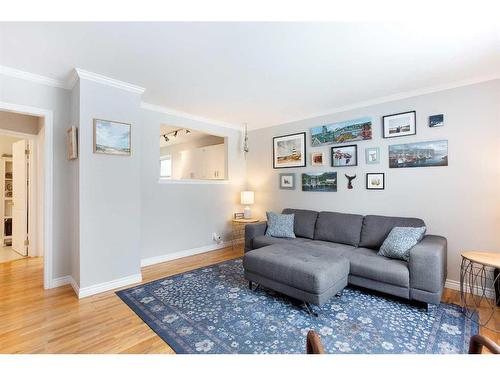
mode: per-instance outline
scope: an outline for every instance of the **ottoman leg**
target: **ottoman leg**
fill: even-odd
[[[318,314],[315,312],[310,304],[306,302],[304,302],[304,305],[309,315],[316,317],[318,317]]]

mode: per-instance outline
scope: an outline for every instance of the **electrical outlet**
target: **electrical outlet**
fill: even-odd
[[[218,243],[222,242],[222,240],[221,235],[215,232],[213,232],[212,237],[213,241],[214,241]]]

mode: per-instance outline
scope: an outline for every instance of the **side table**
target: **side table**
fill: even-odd
[[[239,242],[243,239],[244,241],[245,226],[248,224],[252,223],[256,223],[260,221],[259,219],[255,219],[251,218],[253,219],[232,219],[232,234],[231,238],[232,250],[236,250],[235,249],[238,243]]]
[[[500,253],[496,253],[473,251],[468,251],[461,254],[462,257],[460,275],[460,285],[461,301],[464,314],[470,319],[475,321],[481,326],[486,327],[495,314],[496,307],[500,301],[500,295],[496,295],[495,288],[500,281],[500,275],[497,271],[500,267]],[[478,315],[480,307],[484,314],[482,318]],[[497,332],[499,329],[487,327]],[[491,289],[493,294],[490,294]]]

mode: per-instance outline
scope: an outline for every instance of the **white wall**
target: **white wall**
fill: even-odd
[[[135,93],[83,79],[80,83],[79,99],[80,103],[79,142],[79,219],[80,289],[134,275],[140,274],[140,246],[141,212],[140,208],[141,166],[141,143],[143,124],[139,116],[140,106],[140,95]],[[96,118],[132,124],[131,156],[106,155],[93,153],[93,122]]]
[[[71,196],[70,181],[70,165],[66,159],[65,132],[69,122],[70,103],[68,90],[43,85],[29,81],[0,74],[0,101],[9,103],[36,107],[53,111],[53,196],[53,253],[52,278],[64,277],[70,274],[70,249],[71,223],[68,219],[71,215],[71,206],[67,203],[76,197]]]
[[[80,181],[79,177],[80,155],[79,133],[80,117],[80,83],[78,80],[70,93],[70,104],[71,108],[70,115],[70,122],[67,127],[73,126],[77,126],[78,159],[68,160],[69,166],[69,188],[73,199],[68,203],[71,207],[71,216],[67,219],[71,222],[70,243],[69,248],[71,252],[70,274],[77,285],[80,285],[80,198]]]
[[[460,251],[468,249],[483,250],[500,252],[500,166],[500,79],[483,83],[325,116],[253,131],[249,133],[250,151],[247,160],[247,177],[249,189],[256,191],[254,213],[264,217],[266,209],[278,211],[286,207],[303,208],[364,214],[375,214],[419,217],[425,220],[429,233],[442,235],[448,237],[448,279],[459,280]],[[330,146],[310,147],[309,128],[327,123],[358,118],[370,115],[373,119],[373,140],[358,142],[358,166],[349,168],[311,167],[309,157],[311,151],[324,151],[329,161]],[[440,139],[449,140],[449,167],[388,169],[388,145]],[[307,168],[272,169],[272,137],[303,131],[307,132]],[[417,110],[417,135],[383,140],[381,133],[381,116],[412,110]],[[300,182],[301,172],[338,171],[338,189],[336,193],[302,192]],[[383,172],[387,175],[385,191],[366,191],[365,186],[365,176],[366,172]],[[298,185],[295,191],[278,190],[278,174],[291,171],[296,174]],[[381,147],[381,165],[365,165],[364,148],[375,146]],[[428,115],[443,113],[445,118],[445,127],[428,128]],[[358,176],[353,182],[354,189],[349,191],[344,173]]]
[[[227,240],[230,228],[229,224],[232,214],[239,208],[239,193],[244,186],[245,178],[245,160],[242,151],[242,135],[240,131],[216,126],[210,124],[147,110],[141,110],[142,139],[141,188],[141,255],[143,259],[174,253],[180,251],[215,244],[212,240],[212,232],[222,233]],[[228,137],[228,182],[211,182],[196,184],[181,182],[159,183],[159,165],[160,149],[158,145],[160,124],[163,123],[180,127],[203,131],[215,135]]]

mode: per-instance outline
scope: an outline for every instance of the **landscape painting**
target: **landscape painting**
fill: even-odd
[[[337,172],[325,172],[323,173],[302,173],[302,190],[310,192],[337,192]]]
[[[413,143],[409,144],[391,145],[389,147],[389,168],[395,168],[422,167],[441,166],[448,166],[448,140],[440,140],[438,141],[432,141]]]
[[[358,119],[340,122],[321,126],[310,129],[312,146],[319,146],[327,144],[335,144],[372,139],[372,119],[368,117]]]
[[[416,111],[408,111],[410,112],[401,113],[390,115],[383,116],[383,138],[391,138],[412,135],[416,135]]]
[[[305,142],[306,136],[305,132],[300,133],[276,137],[273,138],[273,169],[281,168],[306,167],[306,149]]]
[[[116,122],[98,119],[94,119],[94,153],[98,153],[116,155],[124,155],[129,156],[131,153],[131,125],[126,123]]]

